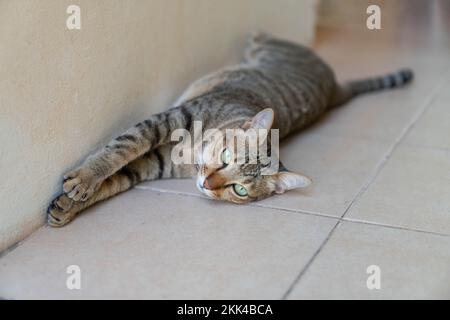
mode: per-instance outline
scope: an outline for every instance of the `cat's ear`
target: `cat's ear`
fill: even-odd
[[[304,175],[297,173],[286,171],[278,172],[275,176],[275,188],[276,186],[275,193],[283,193],[289,190],[300,188],[304,188],[308,187],[312,183],[311,179]]]
[[[251,120],[252,121],[247,121],[244,125],[244,130],[251,128],[258,130],[259,129],[263,129],[270,130],[272,126],[274,119],[274,114],[273,109],[269,108],[267,108],[257,113]]]

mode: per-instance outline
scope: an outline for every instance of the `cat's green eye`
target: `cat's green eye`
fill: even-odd
[[[221,155],[221,162],[222,160],[223,164],[228,165],[231,161],[231,156],[232,156],[230,151],[228,149],[224,149]]]
[[[239,184],[235,184],[234,183],[233,188],[236,194],[238,194],[238,195],[243,197],[248,195],[247,189],[243,186]]]

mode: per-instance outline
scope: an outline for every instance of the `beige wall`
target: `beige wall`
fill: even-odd
[[[239,59],[245,34],[256,29],[265,30],[277,35],[307,43],[313,34],[315,0],[127,0],[27,0],[0,0],[0,240],[0,250],[22,239],[45,222],[45,210],[49,201],[61,190],[61,178],[63,173],[81,162],[85,156],[131,125],[151,114],[165,108],[187,84],[198,76]],[[74,3],[81,7],[82,30],[66,30],[66,7]]]

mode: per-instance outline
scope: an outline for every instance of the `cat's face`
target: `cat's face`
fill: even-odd
[[[214,199],[230,201],[236,203],[245,203],[266,198],[275,193],[283,193],[288,190],[307,187],[311,184],[311,180],[306,176],[296,173],[286,171],[283,167],[279,169],[283,170],[270,175],[265,174],[264,168],[267,168],[268,159],[258,159],[255,164],[248,161],[241,162],[237,158],[238,153],[235,144],[231,145],[224,140],[208,144],[204,146],[201,155],[202,159],[199,167],[197,181],[197,188],[203,193],[209,197]],[[272,109],[266,109],[256,114],[252,121],[245,124],[243,130],[254,129],[270,129],[273,121],[273,113]],[[248,149],[246,150],[245,159],[249,159]]]

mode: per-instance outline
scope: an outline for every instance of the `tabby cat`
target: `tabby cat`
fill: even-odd
[[[411,70],[403,70],[386,76],[351,82],[343,85],[338,84],[330,67],[308,48],[263,33],[250,37],[243,62],[237,66],[221,70],[194,82],[176,102],[175,106],[136,125],[87,158],[82,166],[65,174],[63,184],[63,193],[53,200],[48,209],[48,224],[55,227],[63,226],[73,219],[76,214],[95,203],[122,192],[143,181],[166,178],[183,178],[197,176],[197,188],[210,198],[230,201],[236,203],[244,203],[265,198],[275,193],[282,193],[290,189],[307,187],[312,180],[301,174],[288,171],[281,165],[277,173],[270,175],[262,175],[263,162],[238,164],[231,161],[231,153],[227,146],[218,152],[219,161],[210,161],[216,156],[209,152],[215,149],[215,145],[207,145],[194,156],[200,159],[199,164],[174,164],[171,160],[171,151],[174,145],[170,135],[177,129],[183,128],[192,132],[194,121],[202,121],[203,129],[214,128],[224,130],[228,128],[257,129],[278,128],[280,139],[312,123],[327,111],[348,101],[359,94],[401,86],[411,81],[413,77]]]

